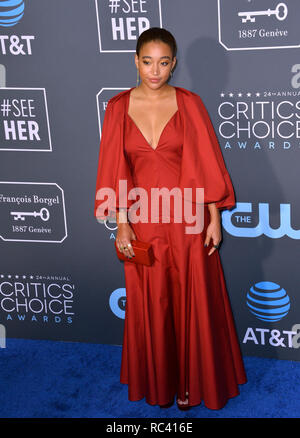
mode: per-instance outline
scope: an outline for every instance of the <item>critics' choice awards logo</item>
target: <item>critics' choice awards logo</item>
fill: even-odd
[[[0,89],[0,151],[52,151],[51,138],[46,93],[45,88],[16,88],[6,87]]]
[[[74,315],[73,308],[74,300],[75,286],[68,276],[42,275],[22,275],[0,274],[0,309],[2,316],[1,320],[10,321],[31,322],[50,323],[72,323]]]
[[[65,209],[64,194],[62,189],[55,183],[21,182],[1,182],[0,183],[0,212],[1,216],[0,231],[0,236],[3,241],[11,241],[51,243],[61,243],[67,236],[67,229]]]
[[[36,38],[32,35],[10,35],[0,34],[0,53],[3,55],[11,54],[14,55],[31,55],[32,53],[31,41]],[[23,17],[24,16],[25,2],[20,0],[0,0],[0,28],[7,29],[9,30],[12,27],[18,24]]]
[[[162,27],[161,6],[161,0],[95,0],[100,52],[135,52],[136,41],[141,33],[145,30],[153,26]]]
[[[223,149],[233,150],[243,152],[251,150],[269,150],[273,152],[280,151],[300,150],[300,91],[295,89],[287,91],[274,91],[252,92],[237,91],[220,94],[221,100],[218,106],[218,118],[217,123],[219,138]],[[297,73],[291,80],[292,85],[297,82],[299,66],[293,66],[293,71],[296,67]]]
[[[227,50],[275,49],[299,47],[300,43],[300,31],[299,20],[294,18],[300,16],[300,2],[296,0],[292,1],[256,0],[218,0],[218,21],[219,43]]]

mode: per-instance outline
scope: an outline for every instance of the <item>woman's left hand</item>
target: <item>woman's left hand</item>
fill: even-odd
[[[207,228],[205,241],[203,245],[207,246],[209,245],[211,240],[212,240],[212,245],[219,245],[222,239],[221,224],[220,220],[217,218],[213,219],[213,221],[212,219]],[[218,249],[214,247],[212,247],[209,252],[208,255],[210,255],[215,251]]]

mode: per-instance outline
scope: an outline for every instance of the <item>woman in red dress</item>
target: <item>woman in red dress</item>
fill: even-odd
[[[222,238],[221,229],[220,210],[235,206],[235,195],[212,124],[201,98],[195,93],[181,87],[171,87],[168,82],[176,63],[176,42],[171,32],[161,28],[150,28],[142,33],[137,42],[135,62],[141,81],[138,86],[121,92],[109,100],[105,114],[102,131],[96,189],[95,215],[99,220],[115,216],[118,225],[116,243],[120,251],[129,258],[135,257],[130,241],[136,239],[152,244],[155,260],[151,267],[129,261],[124,262],[126,290],[125,319],[120,382],[128,385],[128,399],[134,402],[145,397],[147,404],[170,407],[176,397],[178,409],[188,409],[203,402],[209,409],[221,409],[229,399],[239,394],[238,385],[247,381],[218,250]],[[187,202],[195,206],[202,205],[203,228],[201,232],[194,231],[185,216],[180,222],[176,220],[174,204],[169,205],[169,221],[163,220],[165,214],[159,209],[152,210],[153,216],[146,221],[130,220],[130,212],[135,200],[122,197],[118,185],[120,180],[126,180],[127,192],[139,186],[149,196],[142,206],[151,211],[151,188],[166,188],[170,191],[174,188],[204,188],[204,196],[200,203],[194,194],[187,196]],[[115,203],[99,203],[99,190],[106,187],[112,188],[116,194]]]

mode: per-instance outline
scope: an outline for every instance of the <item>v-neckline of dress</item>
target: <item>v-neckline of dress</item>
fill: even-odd
[[[127,116],[139,132],[149,147],[155,152],[159,146],[160,144],[161,138],[164,132],[169,124],[179,111],[179,107],[178,94],[177,87],[173,87],[175,88],[176,99],[177,105],[177,109],[174,113],[169,119],[162,130],[160,134],[158,142],[155,148],[153,148],[144,135],[141,130],[137,125],[135,122],[128,113],[131,90],[136,87],[132,87],[128,92],[127,98],[126,113]]]

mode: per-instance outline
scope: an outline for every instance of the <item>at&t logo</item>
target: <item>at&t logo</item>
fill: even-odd
[[[267,281],[257,283],[251,287],[247,294],[247,306],[251,313],[258,319],[269,322],[277,322],[287,315],[290,308],[290,299],[285,290],[279,285],[275,283]]]
[[[0,26],[3,27],[10,27],[15,25],[20,21],[24,14],[24,7],[25,9],[24,1],[20,0],[5,0],[0,2]]]

